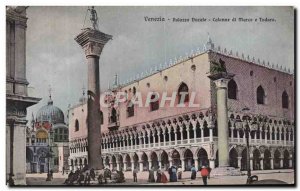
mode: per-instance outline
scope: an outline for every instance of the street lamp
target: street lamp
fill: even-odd
[[[53,156],[53,152],[52,149],[51,144],[53,141],[53,129],[51,128],[49,132],[50,135],[48,141],[48,151],[45,157],[43,158],[47,158],[48,162],[48,169],[46,181],[51,181],[52,177],[50,173],[50,160]],[[52,128],[52,125],[51,126]]]
[[[249,139],[249,135],[251,130],[250,129],[250,125],[249,127],[251,118],[250,116],[246,114],[245,116],[244,114],[243,121],[245,121],[245,136],[246,140],[247,156],[247,180],[246,184],[249,184],[253,182],[251,175],[250,160],[250,150]],[[243,108],[242,111],[245,112],[249,111],[250,109],[246,107],[247,108]],[[256,127],[257,124],[254,120],[251,125],[251,126]],[[256,129],[252,130],[255,131],[255,130]]]
[[[48,169],[46,181],[51,181],[52,177],[50,173],[50,159],[52,158],[53,154],[52,155],[53,152],[50,146],[48,144],[48,151],[45,157],[46,158],[48,159]]]

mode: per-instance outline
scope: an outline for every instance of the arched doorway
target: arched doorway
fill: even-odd
[[[273,160],[274,165],[274,169],[280,169],[280,155],[281,155],[279,151],[277,149],[274,154],[274,162]]]
[[[120,154],[119,158],[119,162],[120,168],[119,166],[120,169],[118,170],[124,171],[124,167],[123,158]]]
[[[112,159],[112,169],[113,171],[118,169],[117,168],[116,158],[113,154]]]
[[[143,162],[143,171],[145,171],[149,170],[149,166],[148,157],[144,152],[141,158]]]
[[[108,168],[109,168],[109,164],[110,166],[109,161],[109,159],[108,155],[105,159],[105,160],[104,164],[105,162],[105,167]]]
[[[283,168],[286,169],[290,168],[289,167],[289,161],[290,155],[288,151],[286,149],[284,152],[283,164]]]
[[[202,148],[198,151],[197,155],[198,159],[198,167],[195,168],[199,169],[203,166],[208,166],[209,164],[208,156],[206,150]]]
[[[216,152],[215,165],[215,167],[219,167],[219,163],[218,150]]]
[[[171,157],[172,157],[172,163],[173,165],[179,167],[177,166],[181,165],[180,155],[178,151],[176,150],[174,150]]]
[[[36,173],[36,166],[33,160],[33,152],[30,148],[26,147],[26,159],[27,167],[26,171],[29,173]]]
[[[235,148],[232,148],[229,153],[229,163],[231,167],[238,168],[238,154]]]
[[[260,166],[260,153],[258,149],[255,149],[253,152],[253,170],[260,170],[261,169]]]
[[[241,165],[241,169],[242,171],[247,170],[247,149],[245,148],[242,152]]]
[[[139,162],[138,164],[139,159],[137,154],[135,153],[134,152],[133,158],[134,166],[130,168],[142,170],[140,169],[139,168]]]
[[[154,152],[152,152],[151,155],[152,166],[150,168],[154,167],[154,169],[158,169],[158,165],[159,166],[157,154]]]
[[[264,170],[268,170],[271,169],[271,160],[270,162],[271,154],[270,152],[267,148],[264,152],[264,159],[263,160]]]
[[[187,149],[184,154],[185,167],[181,167],[183,168],[187,171],[190,171],[192,166],[194,163],[193,154],[190,149]]]
[[[167,153],[164,151],[161,153],[161,165],[162,165],[161,169],[167,170],[169,166],[169,162]]]
[[[128,154],[125,156],[125,160],[126,166],[127,168],[123,170],[127,171],[129,169],[130,171],[132,167],[131,166],[131,160],[129,155]]]

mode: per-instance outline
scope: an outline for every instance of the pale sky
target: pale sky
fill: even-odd
[[[101,91],[107,90],[108,80],[112,82],[114,74],[118,73],[121,82],[166,62],[176,57],[183,56],[198,48],[202,49],[204,44],[207,40],[207,33],[209,33],[215,45],[228,50],[253,57],[289,68],[294,70],[294,11],[292,7],[95,7],[99,18],[99,27],[102,32],[112,35],[114,39],[106,44],[100,58],[100,71]],[[31,113],[35,115],[39,108],[47,104],[49,84],[51,85],[54,104],[65,112],[69,104],[76,104],[82,95],[82,87],[87,85],[87,67],[85,57],[82,49],[74,40],[75,36],[80,33],[83,26],[87,7],[31,7],[27,11],[28,20],[27,35],[27,78],[30,87],[34,87],[33,96],[43,98],[38,104],[28,109],[28,119],[32,118]],[[175,23],[170,21],[162,22],[145,22],[144,16],[152,17],[179,18],[206,18],[211,19],[219,17],[232,19],[233,17],[254,18],[274,18],[277,22],[252,22],[248,23],[238,22],[201,22],[195,23],[191,22]],[[85,22],[85,27],[90,26],[89,15]]]

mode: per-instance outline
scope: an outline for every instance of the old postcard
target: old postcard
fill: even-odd
[[[244,7],[156,6],[125,6],[121,7],[99,6],[6,6],[6,175],[7,185],[14,186],[113,186],[226,186],[278,185],[295,186],[295,80],[294,7]]]

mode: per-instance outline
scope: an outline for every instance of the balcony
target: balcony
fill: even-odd
[[[119,117],[117,116],[110,116],[109,118],[109,122],[108,127],[109,131],[114,131],[118,130],[118,129],[120,125],[119,121]]]
[[[180,139],[176,141],[172,141],[156,143],[150,143],[138,145],[134,145],[121,147],[102,149],[103,153],[119,152],[122,151],[129,152],[133,152],[137,150],[150,149],[158,148],[165,149],[176,146],[198,146],[202,144],[207,144],[211,143],[210,138],[208,137],[199,137],[195,138],[191,138],[190,140],[186,139],[182,140]],[[275,140],[255,139],[250,139],[249,141],[250,145],[254,145],[281,146],[292,146],[294,145],[294,141]],[[233,138],[229,137],[229,143],[236,144],[238,144],[246,146],[246,142],[245,139],[241,138]],[[218,145],[218,139],[217,137],[213,137],[213,142]]]

